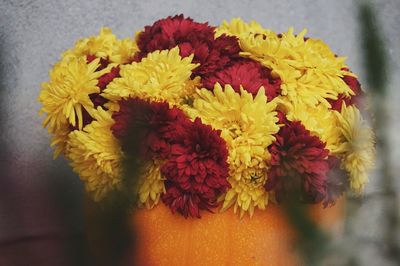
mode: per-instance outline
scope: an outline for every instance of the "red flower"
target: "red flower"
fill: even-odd
[[[113,67],[110,71],[110,72],[105,74],[100,77],[99,77],[97,86],[99,87],[101,91],[105,89],[108,84],[113,81],[114,78],[120,77],[119,73],[120,71],[120,69],[118,65],[117,67]]]
[[[182,111],[175,107],[170,109],[168,103],[162,102],[154,102],[150,103],[144,100],[136,98],[119,101],[120,110],[114,113],[112,116],[116,123],[111,128],[115,136],[122,141],[125,141],[130,138],[134,137],[143,139],[141,147],[141,154],[146,158],[152,158],[155,156],[165,159],[170,152],[170,147],[171,141],[176,132],[179,132],[179,127],[185,127],[190,121],[184,114]],[[135,136],[129,135],[130,134],[135,134]]]
[[[327,101],[332,105],[331,109],[340,112],[342,107],[343,101],[347,106],[355,104],[358,108],[362,108],[363,106],[363,99],[365,95],[361,88],[361,86],[357,78],[350,76],[347,75],[343,77],[343,81],[349,86],[354,93],[355,95],[348,97],[342,94],[339,95],[337,100],[333,100],[331,99]],[[349,69],[344,69],[347,70]]]
[[[195,75],[203,75],[207,73],[221,69],[228,65],[233,58],[239,58],[239,54],[240,48],[236,37],[232,37],[224,35],[214,39],[214,32],[215,28],[210,26],[206,23],[199,23],[195,22],[190,18],[186,18],[182,15],[169,17],[156,22],[151,26],[146,26],[143,32],[138,35],[137,42],[140,51],[136,56],[135,60],[139,61],[149,53],[158,50],[171,49],[178,45],[180,49],[180,56],[185,57],[194,54],[193,63],[200,63],[200,66],[193,71]]]
[[[228,174],[227,153],[226,143],[220,136],[220,131],[214,130],[209,126],[202,124],[200,119],[197,118],[190,126],[183,127],[176,133],[171,150],[170,158],[161,169],[162,174],[166,179],[166,192],[162,197],[163,202],[170,207],[173,212],[178,212],[186,217],[200,217],[200,210],[210,210],[218,205],[217,200],[220,195],[230,186],[227,180]]]
[[[204,207],[202,201],[199,196],[195,193],[191,194],[184,191],[178,187],[173,184],[172,182],[166,181],[165,184],[166,189],[166,193],[162,195],[162,199],[165,204],[169,206],[173,213],[178,212],[186,218],[189,216],[194,217],[201,218],[199,210],[201,209],[205,209],[209,210],[210,207],[206,205]]]
[[[161,172],[166,179],[165,184],[166,192],[162,197],[163,202],[171,208],[173,212],[178,212],[187,217],[200,217],[200,210],[210,210],[217,206],[217,199],[229,186],[227,179],[228,175],[227,152],[226,143],[220,136],[220,131],[214,130],[209,126],[202,124],[200,118],[192,122],[176,107],[170,109],[167,103],[150,103],[144,100],[136,98],[120,101],[120,111],[113,114],[115,123],[112,127],[113,134],[120,140],[125,141],[122,145],[123,149],[134,149],[139,150],[138,155],[145,159],[158,157],[167,161],[161,168]],[[139,146],[130,147],[125,145],[132,138],[141,140]],[[134,146],[138,144],[135,140]]]
[[[319,203],[326,198],[327,190],[327,173],[329,169],[329,164],[327,158],[329,151],[325,149],[325,145],[317,136],[312,136],[308,130],[298,121],[290,122],[287,121],[276,135],[276,141],[269,147],[269,151],[272,155],[271,164],[268,174],[268,178],[265,187],[267,191],[275,190],[278,201],[282,201],[285,197],[285,193],[289,193],[292,191],[300,191],[303,200],[307,202]]]
[[[192,52],[195,54],[194,63],[200,63],[200,66],[193,71],[196,75],[204,76],[213,72],[221,70],[229,66],[234,63],[234,61],[242,59],[240,58],[239,53],[241,50],[236,37],[232,36],[221,35],[217,38],[209,45],[208,49],[208,53],[204,53],[197,56],[196,50]]]
[[[265,90],[265,93],[269,101],[279,95],[281,80],[279,79],[273,79],[271,76],[271,71],[255,61],[249,60],[243,60],[235,63],[231,66],[225,69],[223,69],[210,75],[205,77],[202,81],[204,87],[211,90],[214,89],[214,85],[217,81],[222,87],[226,84],[230,84],[236,92],[240,92],[240,85],[242,85],[244,89],[254,96],[258,93],[259,88],[263,86]]]
[[[195,22],[190,18],[186,18],[182,15],[172,17],[170,16],[164,19],[158,20],[151,26],[146,26],[143,32],[138,35],[137,39],[137,43],[142,55],[141,58],[146,56],[147,54],[156,50],[170,49],[179,44],[190,43],[198,41],[205,42],[212,42],[214,38],[214,32],[215,28],[208,25],[208,23],[199,23]]]

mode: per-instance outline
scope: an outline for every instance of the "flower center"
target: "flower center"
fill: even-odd
[[[255,185],[262,185],[264,184],[266,179],[266,175],[263,169],[257,168],[251,168],[246,170],[244,174],[245,177],[247,182],[252,184]]]

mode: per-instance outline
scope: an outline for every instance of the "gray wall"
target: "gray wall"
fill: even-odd
[[[118,0],[98,1],[90,0],[82,1],[76,0],[62,1],[40,0],[1,0],[0,5],[0,79],[2,94],[1,111],[3,127],[0,134],[3,141],[1,154],[2,164],[10,172],[0,185],[0,218],[0,240],[14,235],[35,232],[43,232],[50,228],[59,229],[51,219],[43,218],[57,212],[61,203],[51,203],[46,193],[64,192],[70,203],[62,203],[65,208],[60,215],[71,222],[79,230],[79,212],[74,211],[80,200],[81,184],[63,159],[52,162],[52,151],[49,147],[49,137],[45,129],[41,128],[42,118],[38,116],[39,104],[37,100],[40,88],[40,83],[48,79],[48,72],[63,51],[71,47],[77,39],[98,33],[101,26],[108,26],[120,37],[132,36],[138,30],[158,19],[171,15],[182,13],[199,21],[208,21],[215,26],[223,20],[239,16],[247,20],[255,19],[266,27],[278,32],[286,31],[290,26],[294,26],[296,33],[307,27],[309,36],[323,39],[338,55],[348,55],[348,64],[354,72],[359,73],[362,83],[365,78],[362,74],[362,64],[355,1],[289,0],[270,1],[264,0],[242,1],[228,1],[210,0],[196,1],[164,0],[160,1],[150,0],[138,1]],[[398,85],[400,81],[399,69],[400,53],[397,48],[400,43],[400,35],[398,29],[400,22],[400,0],[374,0],[383,26],[382,30],[386,35],[388,52],[391,58],[392,75],[389,83],[391,92],[388,107],[392,110],[390,134],[391,138],[393,158],[400,158],[400,135],[398,131],[400,127],[400,91]],[[354,231],[362,237],[380,238],[379,216],[382,204],[379,200],[373,202],[356,214]],[[364,265],[381,265],[382,254],[374,246],[367,246],[357,251],[368,257],[361,259]],[[27,223],[15,222],[16,218],[9,214],[21,212],[20,216],[26,220],[38,214],[35,210],[40,207],[43,214]],[[372,193],[380,190],[379,177],[373,176],[367,191]],[[400,164],[396,163],[393,171],[400,172]],[[10,202],[14,204],[12,208],[8,207]],[[366,226],[371,229],[360,230]]]

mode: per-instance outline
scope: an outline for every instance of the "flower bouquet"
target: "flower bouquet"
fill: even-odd
[[[373,164],[375,151],[373,132],[361,115],[364,95],[356,76],[345,63],[345,58],[335,55],[322,40],[306,37],[306,29],[296,35],[292,29],[280,35],[253,22],[247,23],[237,18],[216,28],[180,15],[162,19],[138,32],[134,39],[117,39],[108,28],[103,28],[99,35],[79,40],[73,48],[66,51],[50,72],[50,81],[43,83],[39,98],[45,118],[44,125],[52,136],[51,144],[55,149],[55,156],[63,154],[80,177],[94,201],[101,201],[111,194],[126,189],[136,196],[132,225],[138,228],[139,238],[143,243],[139,255],[141,264],[256,264],[280,261],[292,265],[293,259],[285,244],[291,234],[279,204],[295,193],[298,202],[314,205],[314,219],[331,222],[341,216],[340,204],[333,206],[347,189],[360,194],[368,179],[368,172]],[[131,174],[124,167],[131,139],[140,139],[135,148],[135,154],[142,164],[134,187],[128,188],[123,180]]]

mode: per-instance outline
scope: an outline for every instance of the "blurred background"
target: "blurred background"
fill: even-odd
[[[384,156],[379,156],[376,170],[371,176],[364,197],[359,199],[349,198],[345,242],[350,249],[326,265],[399,265],[400,225],[398,221],[400,179],[397,175],[400,171],[400,165],[397,161],[400,156],[400,68],[400,31],[400,0],[371,0],[372,7],[376,12],[377,24],[367,24],[371,14],[359,8],[363,1],[287,0],[272,1],[266,0],[196,1],[162,0],[131,1],[125,0],[100,1],[2,0],[0,4],[0,113],[1,121],[0,172],[0,265],[87,265],[90,260],[86,255],[87,247],[84,240],[83,215],[83,186],[62,157],[53,161],[47,130],[40,127],[43,119],[37,114],[40,106],[37,100],[41,82],[48,80],[48,72],[63,51],[73,46],[76,40],[98,33],[101,27],[108,26],[120,38],[133,36],[135,32],[163,17],[182,13],[200,22],[209,21],[211,25],[219,25],[223,20],[241,16],[245,21],[255,20],[276,32],[284,32],[292,25],[298,33],[304,28],[308,29],[308,36],[324,40],[336,54],[348,56],[347,64],[357,74],[365,91],[372,87],[371,96],[379,113],[377,116]],[[384,46],[365,46],[366,35],[373,29],[380,36]],[[381,61],[367,60],[371,54],[385,55]],[[381,82],[380,91],[372,80]],[[382,95],[383,87],[386,92],[386,99]]]

